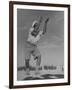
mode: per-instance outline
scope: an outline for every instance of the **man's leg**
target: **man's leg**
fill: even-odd
[[[38,60],[36,62],[36,66],[40,66],[41,62],[41,55],[38,56],[34,59]]]
[[[26,69],[29,68],[29,59],[25,59],[25,63]]]
[[[30,65],[29,66],[30,58],[31,55],[29,49],[27,49],[25,55],[25,64],[26,70],[26,74],[30,74],[29,70],[30,71],[29,69]]]
[[[39,70],[41,62],[41,55],[40,55],[36,57],[36,74],[39,74]]]
[[[41,62],[41,56],[40,52],[38,48],[36,48],[34,52],[35,58],[34,56],[34,60],[36,60],[36,73],[39,73],[39,69]]]
[[[29,65],[29,59],[25,59],[25,61],[26,73],[28,76],[30,74]]]

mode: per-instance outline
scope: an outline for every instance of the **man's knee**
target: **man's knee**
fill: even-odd
[[[41,55],[37,55],[39,56],[34,57],[34,60],[41,58]]]

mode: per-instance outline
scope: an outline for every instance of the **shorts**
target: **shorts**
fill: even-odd
[[[37,45],[35,45],[29,42],[26,42],[25,53],[25,59],[29,59],[30,61],[31,55],[35,58],[34,59],[39,56],[41,56],[39,49],[38,50]]]

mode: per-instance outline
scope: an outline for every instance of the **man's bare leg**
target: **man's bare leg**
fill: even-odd
[[[26,72],[27,75],[30,75],[29,64],[29,59],[25,59],[25,60]]]
[[[41,62],[41,56],[38,56],[36,59],[36,74],[39,74],[40,73],[39,70]]]

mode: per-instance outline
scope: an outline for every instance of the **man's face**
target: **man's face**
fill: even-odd
[[[37,23],[35,23],[34,28],[36,31],[39,27],[39,24]]]
[[[33,25],[34,29],[31,34],[35,37],[38,35],[39,31],[39,23],[35,23],[34,27]]]

